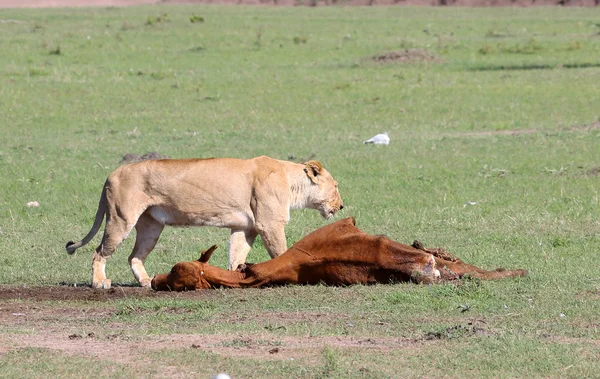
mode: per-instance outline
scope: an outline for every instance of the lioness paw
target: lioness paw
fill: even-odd
[[[110,289],[111,287],[111,280],[109,279],[104,279],[104,280],[96,282],[95,281],[92,285],[93,288],[98,289]]]

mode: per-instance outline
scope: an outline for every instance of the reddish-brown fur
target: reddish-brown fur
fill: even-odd
[[[290,284],[313,284],[322,283],[333,285],[384,283],[407,281],[430,283],[439,279],[446,280],[457,279],[465,275],[482,279],[497,279],[528,275],[526,270],[503,270],[487,271],[465,263],[442,249],[426,249],[417,241],[411,246],[398,243],[384,236],[377,236],[364,233],[356,227],[354,218],[347,218],[318,229],[296,243],[282,255],[266,262],[249,265],[241,272],[224,270],[207,263],[216,246],[212,247],[203,253],[198,261],[177,263],[169,274],[158,274],[152,281],[152,288],[156,290],[172,290],[177,291],[224,287],[238,288]]]

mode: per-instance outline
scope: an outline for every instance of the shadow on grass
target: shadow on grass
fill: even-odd
[[[569,69],[592,68],[596,68],[600,67],[600,63],[575,63],[573,64],[530,64],[508,65],[497,65],[481,66],[473,67],[466,69],[469,71],[506,71],[529,70],[546,70],[564,68]]]

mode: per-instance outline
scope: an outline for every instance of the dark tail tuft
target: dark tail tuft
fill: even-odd
[[[72,241],[68,241],[70,242],[67,242],[66,247],[65,247],[68,254],[71,255],[75,253],[76,249],[70,250],[69,248],[70,246],[76,244]]]

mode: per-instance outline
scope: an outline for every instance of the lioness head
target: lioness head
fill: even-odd
[[[311,184],[307,198],[307,207],[318,210],[324,218],[331,219],[337,212],[343,208],[343,202],[340,194],[338,190],[338,184],[327,170],[322,166],[320,162],[311,160],[305,163],[304,171],[310,180]]]

